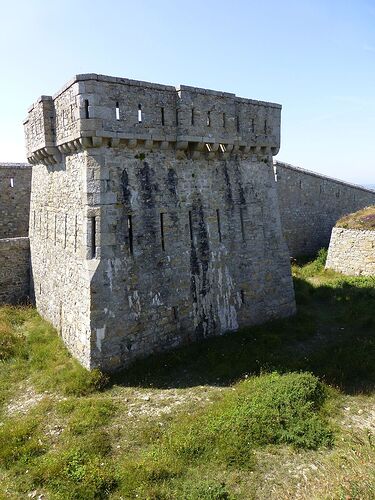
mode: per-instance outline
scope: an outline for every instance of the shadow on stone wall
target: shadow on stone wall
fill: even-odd
[[[357,287],[344,282],[335,288],[326,286],[316,288],[299,279],[294,280],[297,298],[298,314],[292,318],[270,322],[264,325],[245,329],[238,333],[233,333],[210,339],[157,356],[152,356],[136,363],[129,369],[115,375],[111,378],[113,383],[147,387],[170,388],[210,384],[227,385],[245,376],[273,370],[284,372],[306,370],[316,374],[330,384],[337,386],[347,393],[373,392],[375,382],[375,343],[373,333],[375,325],[375,315],[372,304],[375,296],[374,287]]]

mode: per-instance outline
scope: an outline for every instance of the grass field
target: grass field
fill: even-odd
[[[168,499],[197,500],[248,499],[374,499],[375,493],[375,278],[346,277],[324,270],[324,250],[312,263],[292,266],[298,307],[297,316],[208,340],[139,362],[127,371],[108,378],[97,371],[89,373],[70,357],[57,334],[32,308],[0,307],[0,499],[38,498],[49,499]]]

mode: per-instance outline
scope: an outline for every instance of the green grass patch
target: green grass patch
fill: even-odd
[[[340,498],[345,496],[372,498],[375,487],[375,477],[368,472],[375,468],[374,436],[370,433],[355,434],[352,423],[358,421],[358,409],[370,415],[375,383],[375,277],[346,277],[324,269],[326,251],[321,250],[316,259],[292,267],[298,308],[298,315],[200,342],[140,361],[122,372],[107,378],[98,371],[88,372],[71,357],[54,329],[31,308],[0,307],[0,478],[3,498],[25,498],[33,491],[52,499],[97,499],[207,500],[263,498],[282,498],[286,490],[291,499],[298,489],[298,470],[308,471],[305,464],[316,463],[318,475],[322,464],[328,467],[323,480],[312,482],[315,498],[326,498],[332,490]],[[347,434],[342,429],[343,417],[349,418],[350,410],[339,410],[348,398],[357,405]],[[44,399],[22,409],[23,391],[31,386],[26,398],[42,392]],[[265,481],[274,487],[272,495],[257,497]],[[180,393],[182,404],[173,406],[172,402]],[[9,414],[8,404],[11,399],[13,415]],[[188,393],[193,400],[185,402]]]
[[[25,466],[29,464],[34,458],[44,453],[46,448],[45,448],[43,436],[40,431],[40,427],[42,416],[37,417],[32,414],[26,417],[11,418],[0,427],[0,466],[5,468]]]
[[[153,447],[135,461],[125,461],[123,465],[122,490],[126,498],[146,497],[156,484],[169,483],[172,490],[184,484],[186,473],[191,467],[208,466],[214,463],[225,469],[238,469],[253,470],[256,465],[254,450],[262,446],[283,444],[302,449],[316,449],[320,447],[331,447],[333,443],[333,432],[328,423],[325,405],[328,394],[324,385],[315,377],[308,373],[293,373],[282,375],[275,373],[252,378],[236,384],[234,392],[227,393],[208,410],[179,419],[161,439],[159,444]],[[226,494],[223,486],[217,483],[215,487],[206,485],[206,494]]]
[[[57,407],[57,412],[61,415],[69,415],[68,423],[67,424],[70,432],[76,435],[85,433],[90,430],[94,430],[108,423],[114,415],[117,409],[115,404],[111,400],[101,398],[77,399],[72,399],[60,402]]]
[[[86,395],[101,389],[107,383],[107,378],[98,370],[89,371],[82,367],[69,353],[63,345],[62,341],[52,326],[41,318],[35,310],[29,307],[0,307],[0,381],[3,377],[5,381],[5,390],[0,389],[0,401],[5,398],[7,390],[6,378],[10,377],[19,381],[27,379],[40,391],[55,391],[70,395]]]

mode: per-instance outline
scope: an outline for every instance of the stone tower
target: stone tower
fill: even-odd
[[[54,97],[43,96],[30,108],[25,125],[28,160],[33,166],[30,225],[30,238],[35,296],[38,311],[57,327],[70,351],[88,368],[118,369],[140,356],[278,317],[288,316],[296,311],[287,249],[282,237],[272,158],[279,148],[281,105],[236,97],[232,94],[185,86],[175,87],[93,74],[77,75]]]

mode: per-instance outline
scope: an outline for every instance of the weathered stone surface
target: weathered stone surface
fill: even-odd
[[[332,228],[340,217],[375,203],[375,191],[351,184],[306,170],[276,161],[275,167],[277,179],[277,188],[283,232],[288,246],[290,255],[294,257],[301,255],[314,255],[320,248],[328,246]]]
[[[16,304],[28,300],[30,289],[30,263],[29,240],[27,237],[21,237],[19,238],[0,239],[0,304]]]
[[[375,231],[369,230],[347,229],[335,227],[332,232],[326,264],[326,269],[332,269],[347,275],[358,275],[371,276],[375,275]]]
[[[86,366],[114,370],[141,356],[198,339],[295,313],[295,305],[287,248],[282,238],[272,156],[279,149],[280,105],[239,98],[231,94],[187,87],[178,88],[96,75],[79,75],[52,99],[42,98],[31,108],[25,124],[29,160],[33,163],[30,232],[33,276],[37,309],[58,328],[72,353]]]
[[[31,165],[26,164],[8,163],[0,163],[0,238],[8,238],[28,236],[29,216],[31,181]]]

